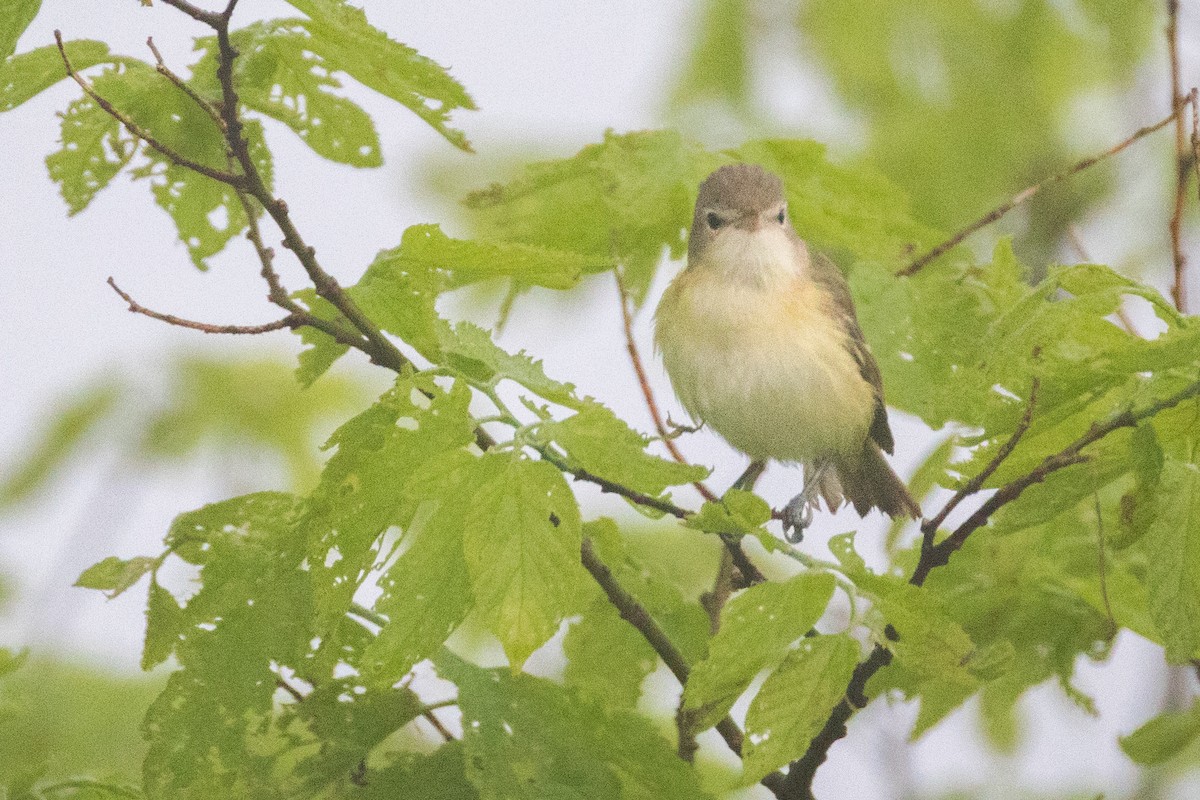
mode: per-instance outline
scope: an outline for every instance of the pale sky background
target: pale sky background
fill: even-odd
[[[156,309],[214,323],[253,323],[273,319],[251,251],[240,239],[203,275],[192,267],[167,215],[154,205],[145,187],[120,178],[82,214],[70,220],[42,161],[58,140],[57,112],[79,93],[66,81],[12,113],[0,115],[0,149],[6,169],[0,183],[0,269],[4,271],[3,353],[0,357],[0,468],[7,464],[58,397],[106,369],[132,370],[147,385],[175,347],[251,353],[264,345],[284,354],[298,350],[296,338],[284,332],[251,342],[178,330],[129,313],[103,282],[110,274],[141,302]],[[600,138],[606,128],[624,131],[663,125],[667,77],[685,51],[696,8],[690,2],[457,2],[453,3],[365,3],[371,22],[452,70],[482,110],[454,117],[481,154],[510,151],[513,142],[535,146],[547,156],[565,156]],[[985,757],[972,702],[910,749],[901,746],[916,712],[913,706],[877,702],[858,717],[819,774],[817,792],[824,798],[902,798],[911,790],[977,789],[984,798],[1009,797],[1009,788],[982,789],[1002,781],[1047,791],[1130,792],[1136,773],[1115,742],[1155,712],[1167,676],[1158,647],[1123,633],[1108,665],[1082,662],[1076,683],[1097,699],[1100,716],[1089,718],[1051,685],[1032,690],[1022,703],[1030,733],[1014,758]],[[278,476],[267,476],[261,486],[230,486],[218,464],[200,463],[167,477],[131,472],[111,448],[94,442],[87,462],[52,487],[53,498],[0,517],[0,566],[20,597],[0,618],[0,643],[55,649],[119,669],[136,670],[143,630],[144,585],[109,603],[95,592],[67,588],[82,569],[106,556],[156,553],[173,515],[241,491],[278,485]],[[447,221],[442,203],[419,192],[429,160],[470,169],[471,157],[457,153],[414,116],[367,91],[353,94],[377,120],[386,165],[363,171],[322,161],[279,124],[267,126],[276,161],[278,191],[328,269],[350,284],[379,249],[396,245],[406,225]],[[627,360],[611,278],[601,275],[566,299],[520,301],[500,343],[512,350],[525,346],[546,362],[547,372],[604,401],[644,431],[651,428]],[[56,26],[67,37],[104,39],[118,52],[149,58],[144,41],[151,34],[171,65],[185,67],[196,27],[165,5],[143,10],[136,0],[85,3],[47,0],[18,50],[49,44]],[[768,72],[761,101],[810,136],[853,143],[856,128],[813,77],[790,64]],[[712,485],[725,486],[743,469],[744,460],[704,432],[681,443],[694,461],[717,466]],[[894,413],[900,472],[911,471],[933,443],[921,426]],[[662,404],[684,420],[650,346],[650,314],[641,314],[636,329]],[[759,488],[777,506],[793,494],[799,473],[774,467]],[[854,514],[822,519],[804,547],[823,556],[826,536],[858,526]],[[1088,237],[1097,260],[1120,260],[1122,244],[1105,237],[1103,219]],[[238,17],[295,13],[283,3],[243,1]],[[584,489],[585,510],[621,513],[621,505]],[[860,526],[859,543],[879,540],[883,527],[877,517]],[[489,312],[451,304],[446,310],[490,322]],[[1131,130],[1144,121],[1133,107],[1115,129]],[[1135,154],[1122,167],[1122,175],[1146,174]],[[290,288],[304,286],[299,271],[286,266],[284,278]],[[650,685],[671,693],[677,688],[658,674]],[[678,264],[660,274],[650,304]],[[382,388],[387,378],[366,372]]]

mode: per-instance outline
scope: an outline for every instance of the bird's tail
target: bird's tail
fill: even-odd
[[[921,514],[920,508],[911,496],[903,482],[886,461],[878,445],[872,440],[868,440],[865,444],[860,458],[855,461],[848,460],[838,463],[837,470],[844,496],[852,504],[859,515],[863,516],[872,508],[876,508],[893,518],[903,517],[920,518]]]

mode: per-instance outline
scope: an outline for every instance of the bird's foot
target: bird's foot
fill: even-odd
[[[808,492],[802,492],[787,503],[782,513],[783,526],[785,539],[790,543],[796,544],[801,542],[806,528],[812,523],[814,512],[811,499],[807,496]]]

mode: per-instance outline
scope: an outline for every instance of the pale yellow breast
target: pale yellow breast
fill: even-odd
[[[793,462],[808,462],[828,455],[856,453],[865,441],[874,410],[874,395],[847,346],[847,337],[830,311],[830,298],[824,290],[807,278],[798,277],[782,290],[730,284],[706,270],[688,270],[677,277],[664,296],[656,313],[656,342],[677,395],[691,416],[708,424],[733,446],[753,457]]]

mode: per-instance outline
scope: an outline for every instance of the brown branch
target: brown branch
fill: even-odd
[[[986,481],[1011,454],[1030,426],[1041,382],[1035,377],[1032,382],[1027,403],[1022,417],[1007,441],[1003,444],[989,463],[965,485],[959,489],[933,518],[923,521],[920,527],[923,534],[923,550],[933,546],[933,540],[937,531],[949,515],[962,501],[978,492]]]
[[[1172,395],[1137,411],[1130,409],[1114,415],[1104,422],[1093,424],[1088,431],[1061,451],[1048,457],[1035,469],[1001,488],[943,542],[937,546],[924,548],[909,583],[920,587],[932,570],[945,564],[973,532],[984,525],[996,510],[1017,498],[1027,487],[1044,480],[1050,473],[1087,459],[1081,451],[1119,428],[1133,427],[1141,422],[1200,394],[1200,380]],[[792,763],[789,769],[785,787],[790,797],[813,798],[811,786],[816,771],[825,760],[832,745],[846,735],[846,723],[853,711],[865,706],[866,700],[863,691],[868,680],[880,669],[891,661],[892,653],[881,644],[877,644],[868,658],[856,667],[843,700],[836,706],[820,732],[812,741],[802,758]],[[885,632],[889,639],[898,639],[896,632],[889,627]]]
[[[1008,201],[998,206],[960,230],[948,239],[914,260],[907,266],[897,272],[897,276],[910,276],[921,270],[926,265],[959,244],[971,234],[1000,219],[1013,209],[1025,203],[1044,188],[1065,180],[1119,153],[1140,139],[1174,122],[1178,112],[1177,108],[1171,115],[1151,125],[1141,128],[1124,140],[1105,151],[1081,160],[1069,168],[1023,190]]]
[[[422,711],[422,717],[431,724],[431,725],[443,739],[446,742],[454,741],[456,738],[453,733],[446,728],[429,707]]]
[[[128,305],[128,310],[175,326],[187,328],[211,334],[230,334],[253,335],[289,328],[298,327],[304,323],[293,314],[273,322],[260,325],[218,325],[194,321],[155,311],[140,305],[127,293],[117,286],[113,278],[109,277],[107,282]]]
[[[686,686],[690,671],[687,661],[647,610],[627,591],[617,583],[610,568],[597,555],[590,540],[584,538],[581,549],[581,560],[583,565],[602,588],[609,600],[623,618],[637,629],[652,647],[681,685]],[[744,734],[732,719],[727,716],[716,725],[716,729],[733,752],[741,756]],[[783,793],[784,775],[774,772],[762,779],[761,783],[781,799],[791,796]]]
[[[162,0],[163,3],[174,8],[203,23],[211,27],[216,28],[219,23],[221,18],[221,14],[214,12],[202,9],[185,0]]]
[[[236,188],[244,185],[245,179],[241,176],[216,169],[186,157],[164,144],[101,96],[87,80],[74,69],[67,55],[60,30],[54,30],[54,37],[67,74],[71,78],[83,89],[84,93],[104,111],[119,122],[133,136],[141,140],[173,162],[212,179]]]
[[[298,703],[302,702],[306,699],[304,695],[280,676],[277,676],[276,682],[276,686],[287,693]]]
[[[1182,313],[1186,313],[1186,269],[1187,259],[1182,246],[1182,221],[1185,205],[1187,185],[1189,176],[1189,156],[1186,139],[1183,107],[1186,100],[1181,89],[1178,31],[1178,0],[1167,0],[1168,21],[1166,31],[1169,59],[1171,98],[1171,106],[1174,110],[1175,156],[1175,191],[1173,212],[1169,222],[1169,231],[1171,240],[1173,260],[1173,280],[1171,294],[1177,309]]]

